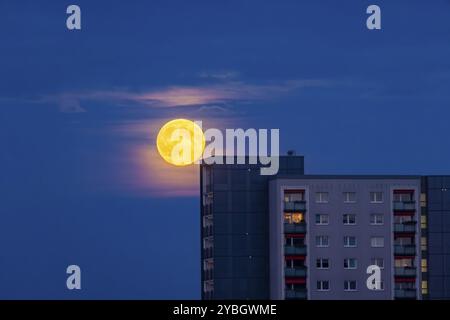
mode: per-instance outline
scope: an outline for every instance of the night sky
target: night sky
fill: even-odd
[[[205,1],[44,1],[0,0],[0,299],[55,299],[156,299],[173,298],[196,299],[200,297],[200,263],[198,167],[178,168],[164,163],[155,150],[155,139],[159,128],[169,119],[184,118],[203,121],[206,127],[231,128],[280,128],[281,152],[291,149],[305,156],[306,173],[367,174],[450,174],[450,1],[362,1],[275,0]],[[82,14],[82,31],[69,31],[66,27],[66,7],[71,4],[80,5]],[[369,31],[366,27],[366,7],[371,4],[380,5],[382,12],[382,30]],[[78,264],[82,271],[82,291],[66,289],[66,266]]]

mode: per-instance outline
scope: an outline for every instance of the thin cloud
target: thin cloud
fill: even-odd
[[[253,102],[272,99],[303,89],[309,88],[330,86],[330,82],[322,80],[307,79],[305,80],[294,80],[277,83],[267,83],[253,84],[240,81],[231,81],[224,83],[209,85],[185,86],[173,86],[162,88],[150,89],[144,92],[136,92],[120,90],[99,91],[72,93],[65,93],[59,96],[52,95],[44,97],[41,101],[56,101],[63,106],[68,104],[74,106],[77,100],[79,104],[83,101],[106,101],[116,104],[137,104],[155,108],[212,105],[218,105],[227,104],[235,102]]]
[[[194,106],[219,106],[230,105],[234,103],[249,103],[275,99],[281,96],[290,94],[308,88],[327,87],[333,85],[329,81],[317,79],[305,79],[280,82],[250,83],[241,81],[222,81],[216,84],[173,86],[154,88],[139,92],[121,89],[68,92],[57,94],[49,94],[36,97],[2,99],[2,101],[11,101],[36,104],[55,104],[61,112],[72,113],[79,113],[88,111],[86,106],[90,102],[106,102],[112,105],[129,106],[135,105],[153,108],[187,107]]]

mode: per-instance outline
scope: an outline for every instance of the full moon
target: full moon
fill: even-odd
[[[178,166],[185,166],[193,163],[201,158],[205,145],[205,138],[202,129],[195,122],[184,119],[177,119],[167,122],[160,130],[157,137],[157,148],[159,153],[164,160],[169,163]]]

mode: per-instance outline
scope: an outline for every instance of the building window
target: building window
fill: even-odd
[[[317,290],[320,291],[326,291],[330,290],[329,281],[327,280],[321,280],[317,281]]]
[[[354,280],[345,280],[344,283],[344,290],[347,291],[356,291],[357,289],[357,282]]]
[[[205,271],[212,270],[214,267],[214,260],[211,258],[207,259],[205,259],[204,262],[204,269]]]
[[[213,243],[214,238],[211,236],[207,237],[206,236],[203,240],[203,248],[206,249],[213,248],[214,244],[213,246],[214,241]]]
[[[327,258],[318,258],[316,261],[316,265],[317,269],[329,269],[329,259]]]
[[[371,214],[370,219],[370,224],[373,225],[383,225],[384,223],[384,215],[382,214]]]
[[[357,243],[356,238],[355,236],[344,236],[344,247],[356,247]]]
[[[403,258],[401,259],[395,259],[394,266],[400,268],[404,268],[413,267],[414,265],[414,259],[410,258]]]
[[[355,225],[356,223],[356,215],[354,214],[344,214],[343,217],[343,221],[344,225]]]
[[[329,223],[329,215],[327,214],[316,214],[316,224],[319,225],[328,225]]]
[[[421,259],[421,272],[427,272],[427,260],[425,259]]]
[[[214,291],[214,281],[212,280],[207,280],[209,281],[204,281],[204,292],[206,293],[210,293]]]
[[[316,192],[316,203],[328,203],[329,196],[328,192]]]
[[[383,201],[383,193],[381,192],[370,192],[370,202],[373,203],[382,203]]]
[[[356,193],[354,192],[344,192],[344,202],[347,203],[355,203],[356,201]]]
[[[356,269],[357,267],[357,260],[354,258],[345,258],[344,261],[344,269]]]
[[[421,207],[426,207],[427,205],[427,198],[426,193],[421,193],[420,196],[420,203]]]
[[[303,191],[287,190],[285,190],[284,197],[284,201],[287,202],[300,202],[305,201],[305,195]]]
[[[384,237],[372,237],[371,240],[371,247],[384,247]]]
[[[422,294],[428,294],[428,283],[427,281],[423,281],[421,282]]]
[[[426,251],[427,249],[427,238],[425,237],[421,237],[421,249],[422,251]]]
[[[421,215],[421,229],[426,229],[427,227],[427,217],[425,215]]]
[[[284,213],[284,215],[285,223],[290,224],[296,224],[304,222],[304,217],[303,213]]]
[[[393,198],[394,202],[411,202],[413,199],[413,191],[409,192],[405,191],[407,192],[398,193],[394,193],[394,194]]]
[[[319,247],[328,247],[329,245],[329,237],[327,236],[316,236],[316,246]]]
[[[374,265],[378,266],[380,269],[384,269],[384,259],[382,258],[372,258],[371,260],[371,264]]]

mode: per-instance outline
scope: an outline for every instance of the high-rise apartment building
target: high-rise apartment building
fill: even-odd
[[[281,158],[279,175],[273,176],[261,176],[257,165],[203,165],[201,169],[202,219],[202,298],[207,299],[438,299],[450,298],[450,190],[450,177],[441,176],[425,177],[419,176],[303,175],[303,157],[287,156]],[[381,271],[381,282],[379,290],[370,290],[366,285],[367,267],[371,265],[378,265]]]

